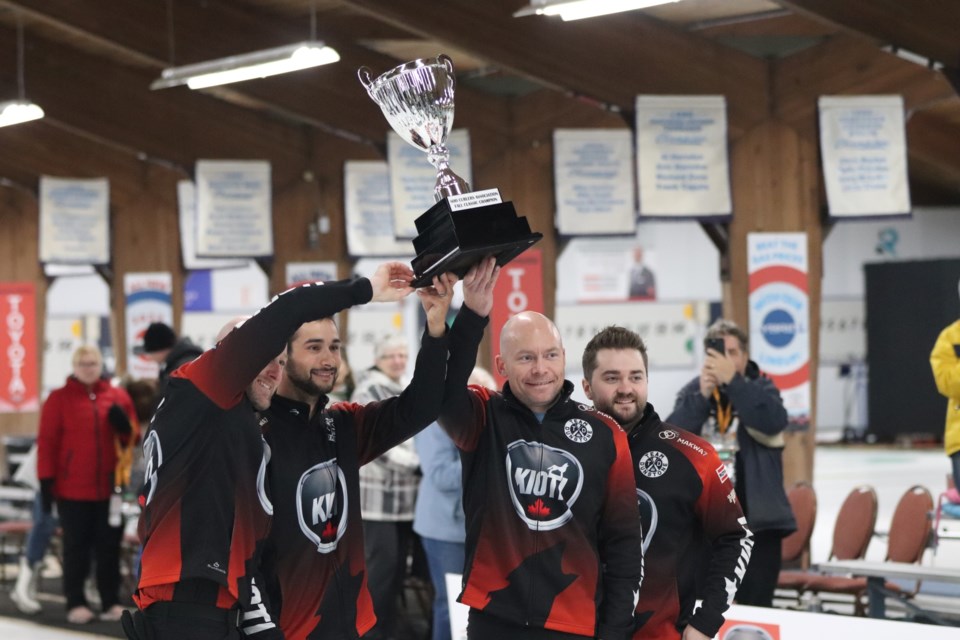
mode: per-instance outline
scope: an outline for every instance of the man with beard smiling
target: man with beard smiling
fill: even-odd
[[[625,640],[633,631],[633,611],[643,572],[642,539],[626,436],[613,420],[569,398],[574,386],[564,379],[565,357],[558,329],[540,313],[524,312],[512,317],[503,327],[495,366],[507,381],[501,393],[478,387],[455,386],[450,382],[470,375],[493,298],[492,290],[468,297],[452,328],[448,380],[440,423],[460,449],[463,471],[464,508],[467,526],[465,571],[459,601],[470,607],[467,634],[471,640],[570,640],[586,637],[607,640]]]
[[[264,485],[264,474],[270,455],[261,435],[255,410],[266,410],[282,375],[285,342],[301,323],[370,301],[397,301],[411,292],[412,272],[405,264],[395,262],[382,264],[370,279],[310,284],[288,290],[224,336],[216,346],[174,372],[144,440],[145,482],[140,498],[142,510],[139,529],[143,550],[139,583],[135,599],[143,614],[124,616],[123,625],[128,637],[144,640],[224,638],[240,629],[244,636],[257,640],[282,637],[263,599],[256,577],[261,549],[273,510]]]
[[[334,386],[341,361],[341,339],[333,318],[304,323],[288,341],[286,374],[261,426],[273,456],[268,468],[268,482],[274,501],[274,521],[265,549],[262,565],[271,604],[278,613],[280,627],[287,640],[356,638],[370,630],[376,621],[368,586],[360,508],[359,468],[432,423],[439,413],[446,370],[447,351],[446,318],[457,276],[447,273],[435,278],[433,287],[418,290],[428,321],[418,354],[413,379],[401,395],[362,405],[345,401],[327,407],[327,395]],[[475,268],[465,276],[464,290],[486,285],[493,273],[489,265],[485,272]],[[465,388],[467,375],[458,383]]]
[[[679,428],[662,422],[648,399],[647,348],[639,335],[622,327],[610,326],[598,333],[587,345],[582,358],[584,391],[598,410],[613,416],[627,433],[634,464],[636,490],[644,531],[645,578],[636,610],[637,629],[633,640],[707,640],[717,633],[724,621],[723,614],[731,603],[750,556],[752,541],[733,487],[715,450],[703,439]],[[702,599],[702,606],[694,613],[695,600]]]

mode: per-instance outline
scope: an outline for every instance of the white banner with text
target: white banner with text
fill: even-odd
[[[639,95],[636,102],[637,164],[640,216],[657,216],[708,218],[728,217],[732,212],[727,145],[726,103],[724,96],[667,96]]]

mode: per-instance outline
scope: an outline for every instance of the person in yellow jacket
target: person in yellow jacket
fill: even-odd
[[[945,328],[939,335],[930,357],[933,373],[939,392],[948,398],[948,404],[944,437],[945,450],[952,463],[954,484],[960,491],[960,319]]]

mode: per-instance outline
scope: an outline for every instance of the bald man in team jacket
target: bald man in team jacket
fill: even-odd
[[[543,315],[526,311],[513,317],[504,327],[495,364],[507,381],[501,393],[482,388],[447,385],[440,423],[460,449],[464,476],[464,506],[467,527],[465,572],[459,601],[470,607],[467,636],[474,640],[573,640],[585,637],[607,640],[626,640],[633,633],[633,613],[643,573],[641,528],[626,434],[612,419],[570,398],[574,385],[564,379],[565,355],[556,326]],[[466,292],[463,306],[451,329],[448,381],[470,375],[492,301],[492,291]]]

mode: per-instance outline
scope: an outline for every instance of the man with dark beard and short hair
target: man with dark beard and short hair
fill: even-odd
[[[274,522],[264,553],[262,566],[271,602],[286,640],[355,638],[368,632],[377,622],[367,584],[359,492],[359,468],[435,421],[441,405],[447,358],[446,319],[456,275],[445,274],[434,279],[434,287],[418,290],[428,320],[412,382],[399,396],[363,405],[344,402],[327,407],[327,395],[333,388],[341,361],[341,340],[333,318],[304,323],[288,342],[285,377],[261,425],[273,455],[267,474],[274,506]],[[465,276],[466,288],[479,279],[475,270]]]
[[[646,575],[636,608],[637,629],[632,640],[707,640],[715,635],[723,623],[723,614],[731,602],[750,556],[752,543],[736,494],[715,451],[705,440],[661,420],[648,399],[647,352],[641,336],[623,327],[609,326],[593,337],[586,347],[582,359],[584,391],[597,409],[614,417],[626,432],[633,460],[638,502],[643,522]],[[694,614],[694,606],[697,599],[703,602]]]

